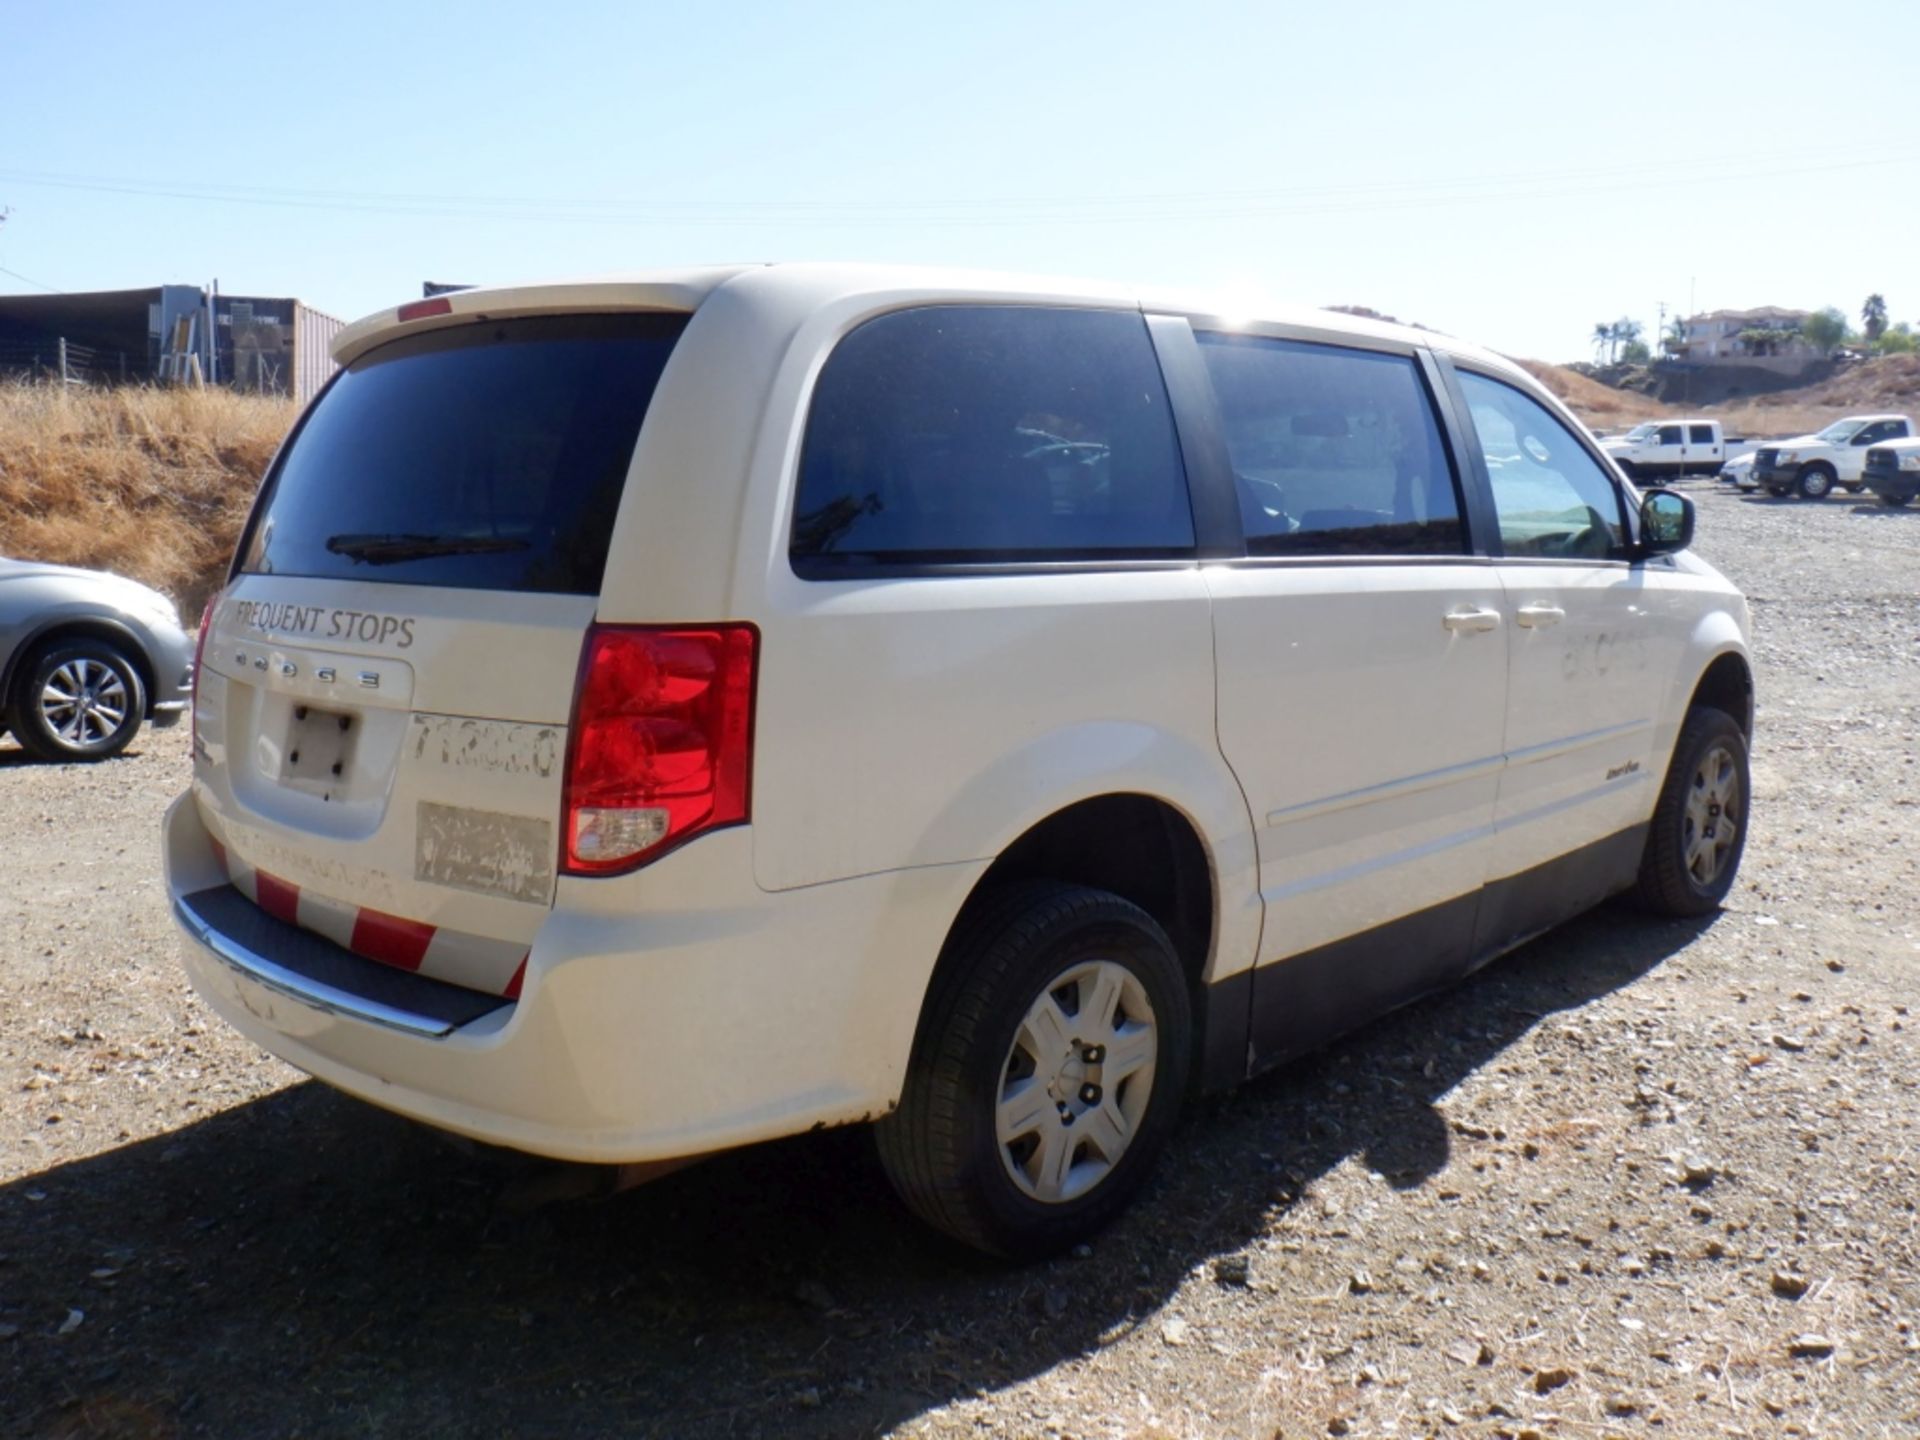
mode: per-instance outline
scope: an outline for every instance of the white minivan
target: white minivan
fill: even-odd
[[[1463,974],[1619,891],[1669,915],[1711,911],[1732,885],[1747,829],[1753,695],[1743,597],[1689,550],[1691,502],[1623,484],[1585,430],[1518,368],[1441,336],[1314,311],[1231,319],[1207,304],[1095,285],[938,271],[791,264],[455,293],[380,313],[337,337],[338,375],[307,409],[267,473],[229,577],[202,624],[191,787],[165,819],[165,876],[195,987],[238,1030],[328,1084],[451,1132],[549,1157],[628,1164],[670,1161],[827,1126],[874,1123],[885,1168],[919,1216],[982,1250],[1025,1257],[1067,1246],[1110,1218],[1142,1181],[1186,1094],[1232,1085]]]

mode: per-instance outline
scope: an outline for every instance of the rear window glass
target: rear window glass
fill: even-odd
[[[1192,552],[1193,522],[1168,401],[1144,320],[1139,314],[1031,307],[937,306],[897,312],[868,322],[848,335],[828,359],[815,390],[803,450],[790,550],[800,574],[870,564],[1174,557]]]
[[[474,324],[399,339],[367,353],[338,375],[303,421],[268,482],[243,549],[243,572],[360,579],[461,588],[588,594],[598,593],[620,497],[642,419],[686,316],[549,317]]]

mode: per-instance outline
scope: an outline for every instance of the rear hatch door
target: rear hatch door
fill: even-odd
[[[236,885],[265,908],[373,958],[494,993],[513,993],[520,961],[553,897],[568,722],[583,637],[594,617],[611,533],[650,398],[687,316],[633,314],[548,316],[472,323],[393,340],[357,356],[307,412],[269,475],[243,541],[235,578],[219,601],[202,657],[195,790]]]

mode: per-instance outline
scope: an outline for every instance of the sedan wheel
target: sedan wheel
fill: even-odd
[[[123,726],[132,706],[128,684],[112,668],[92,658],[78,657],[58,667],[43,683],[40,699],[43,720],[62,742],[76,748],[96,747],[117,733]]]
[[[51,645],[24,665],[9,714],[11,727],[23,747],[38,758],[51,761],[102,759],[121,752],[133,740],[145,715],[146,695],[138,670],[120,649],[102,640],[83,639]]]

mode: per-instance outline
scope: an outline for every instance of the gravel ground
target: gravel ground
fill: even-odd
[[[269,1061],[209,1017],[178,977],[157,875],[156,822],[185,773],[184,732],[150,735],[131,757],[90,769],[38,767],[0,743],[0,1095],[0,1435],[1015,1435],[1040,1437],[1914,1435],[1920,1425],[1920,1246],[1916,1242],[1916,1061],[1911,979],[1919,952],[1920,512],[1749,499],[1700,483],[1700,550],[1744,584],[1755,606],[1761,691],[1755,829],[1730,907],[1705,924],[1656,923],[1604,908],[1316,1057],[1193,1110],[1142,1203],[1083,1254],[1019,1272],[984,1266],[921,1235],[893,1202],[861,1133],[826,1134],[725,1157],[616,1198],[529,1202],[549,1172],[461,1151]]]

